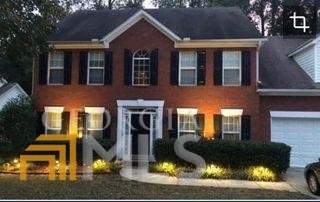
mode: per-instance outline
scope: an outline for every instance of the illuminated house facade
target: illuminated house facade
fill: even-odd
[[[127,147],[126,153],[137,154],[138,134],[146,134],[149,138],[149,150],[151,155],[153,139],[161,138],[176,138],[186,134],[200,135],[205,138],[219,138],[227,140],[272,140],[270,133],[271,128],[270,111],[284,111],[290,104],[278,105],[277,98],[286,99],[287,94],[277,95],[271,93],[274,89],[267,77],[262,78],[261,72],[273,73],[276,78],[275,71],[269,70],[272,65],[262,65],[259,61],[260,49],[267,39],[262,37],[247,17],[237,8],[205,8],[201,9],[151,9],[142,10],[134,9],[111,11],[79,11],[69,16],[59,24],[57,31],[48,38],[54,51],[35,57],[33,95],[37,101],[39,114],[44,114],[45,126],[38,133],[77,134],[79,138],[89,134],[97,138],[110,138],[121,142]],[[300,106],[290,108],[296,111]],[[268,54],[270,49],[263,48]],[[296,100],[291,100],[291,105]]]

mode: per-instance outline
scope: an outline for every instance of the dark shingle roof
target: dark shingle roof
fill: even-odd
[[[219,39],[260,38],[262,37],[255,27],[250,21],[246,15],[242,12],[240,8],[234,7],[215,7],[213,8],[181,8],[171,9],[167,8],[157,9],[143,9],[149,14],[181,38],[188,37],[192,39]],[[140,9],[126,9],[122,10],[109,10],[87,11],[78,11],[65,18],[58,26],[58,30],[49,37],[49,41],[91,41],[91,39],[102,39],[105,35],[109,33],[136,13]]]
[[[276,36],[272,37],[269,37],[267,42],[261,46],[259,58],[259,74],[261,82],[259,85],[260,88],[275,89],[315,89],[319,87],[307,74],[293,59],[288,57],[288,53],[289,53],[297,47],[306,41],[306,39],[284,39],[281,37]]]
[[[2,95],[14,86],[17,84],[15,83],[6,83],[8,84],[4,84],[4,85],[0,87],[0,97]]]

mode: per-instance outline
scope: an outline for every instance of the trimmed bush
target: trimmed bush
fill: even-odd
[[[197,142],[188,142],[184,144],[184,148],[189,151],[202,157],[207,164],[214,164],[222,167],[234,169],[244,169],[253,166],[261,166],[266,167],[278,174],[284,173],[289,168],[290,156],[290,152],[291,148],[287,145],[282,143],[249,141],[235,141],[213,140],[200,140]],[[179,158],[174,151],[174,145],[175,139],[171,139],[167,140],[163,139],[157,139],[154,143],[154,154],[156,162],[171,162],[179,166],[185,167],[196,166],[191,163]]]

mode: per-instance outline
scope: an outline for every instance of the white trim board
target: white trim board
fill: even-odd
[[[270,114],[271,118],[320,118],[320,112],[318,111],[270,111]]]

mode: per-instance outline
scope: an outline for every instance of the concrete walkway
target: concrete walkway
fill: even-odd
[[[224,187],[233,188],[238,188],[259,189],[263,189],[280,190],[294,192],[301,192],[298,188],[287,182],[260,182],[256,181],[234,180],[228,180],[206,179],[182,178],[173,177],[166,174],[153,173],[149,173],[145,170],[134,169],[130,170],[130,169],[127,170],[123,169],[121,173],[120,173],[123,177],[141,182],[150,183],[160,184],[175,185],[198,186]],[[296,181],[291,181],[294,183]]]

